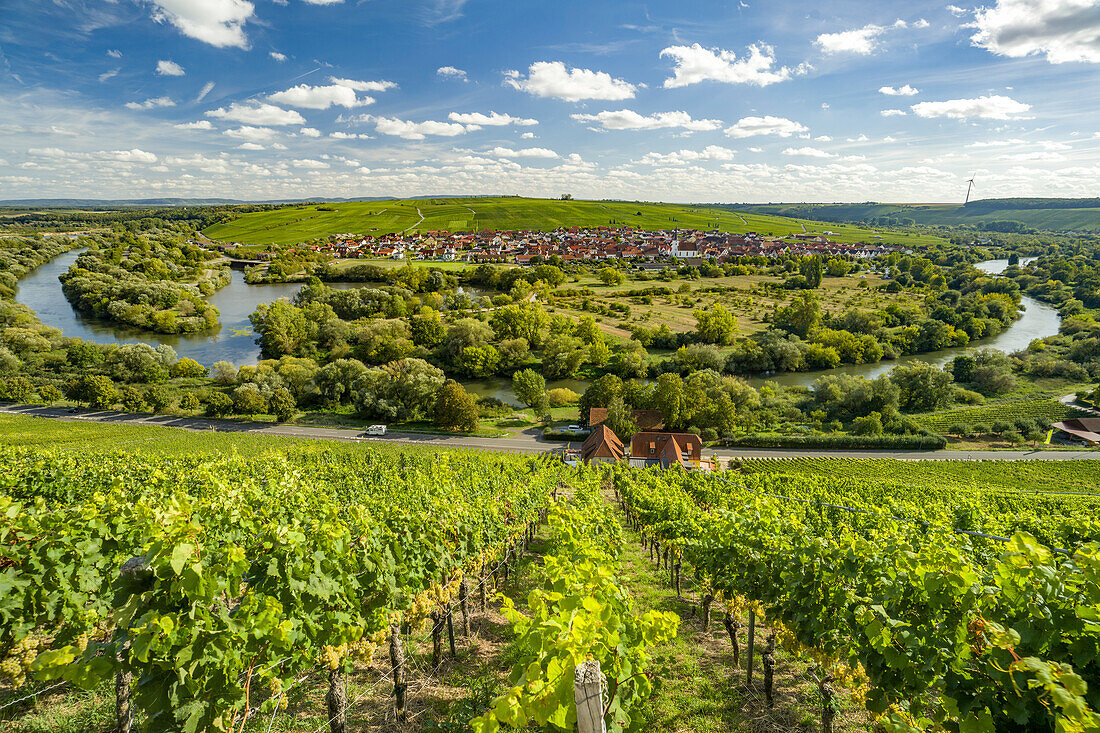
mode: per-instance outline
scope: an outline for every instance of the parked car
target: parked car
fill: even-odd
[[[382,436],[386,435],[387,429],[386,425],[371,425],[364,430],[363,436]]]

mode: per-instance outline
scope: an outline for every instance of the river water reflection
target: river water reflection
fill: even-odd
[[[253,364],[260,360],[260,351],[248,318],[258,304],[284,298],[293,298],[301,287],[301,283],[248,285],[242,271],[231,270],[231,282],[207,299],[220,310],[220,328],[193,334],[159,334],[100,319],[85,316],[76,311],[64,297],[58,277],[66,272],[79,255],[79,251],[70,251],[41,266],[20,280],[16,299],[34,310],[43,324],[60,329],[65,335],[99,343],[114,343],[119,344],[145,342],[154,346],[166,344],[174,348],[180,357],[187,357],[208,366],[219,360],[228,361],[236,365]],[[328,283],[335,288],[362,287],[357,283]]]

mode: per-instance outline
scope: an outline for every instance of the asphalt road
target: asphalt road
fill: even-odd
[[[81,410],[71,413],[66,408],[19,404],[2,404],[0,412],[67,421],[149,425],[203,432],[219,432],[360,442],[384,442],[394,444],[437,445],[441,447],[477,449],[492,451],[530,454],[548,452],[561,448],[563,443],[556,441],[543,441],[535,434],[524,434],[507,438],[488,438],[391,431],[385,437],[361,437],[361,430],[188,417],[180,417],[96,410]],[[980,451],[941,450],[937,451],[864,450],[706,449],[704,455],[716,455],[724,462],[731,458],[789,458],[806,457],[889,458],[915,460],[1100,460],[1100,450],[1083,451],[1061,450],[1037,451],[1028,450]]]

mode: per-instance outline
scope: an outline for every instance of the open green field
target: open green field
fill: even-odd
[[[585,201],[500,197],[459,199],[422,199],[306,205],[245,214],[233,221],[208,227],[203,233],[213,239],[251,244],[290,244],[335,234],[380,235],[399,232],[502,230],[530,230],[551,231],[560,227],[591,227],[605,225],[627,225],[647,229],[691,228],[738,233],[753,231],[770,236],[830,231],[834,240],[845,242],[883,242],[918,246],[938,241],[934,236],[878,231],[873,229],[787,218],[765,214],[733,212],[706,206],[608,201]]]
[[[999,221],[1017,221],[1034,228],[1055,231],[1100,231],[1100,208],[1012,208],[1007,203],[1003,209],[999,206],[965,206],[954,204],[901,204],[867,203],[863,204],[782,204],[748,205],[743,208],[757,214],[807,218],[821,222],[865,220],[876,217],[912,218],[918,225],[957,225]]]

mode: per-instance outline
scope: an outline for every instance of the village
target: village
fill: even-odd
[[[881,243],[842,243],[830,239],[831,232],[794,234],[784,237],[762,236],[754,232],[740,234],[690,229],[644,230],[627,227],[600,226],[592,228],[568,227],[548,232],[484,230],[476,232],[429,231],[420,233],[394,233],[377,237],[346,234],[332,235],[326,242],[310,245],[311,251],[328,253],[339,259],[382,259],[479,263],[489,262],[525,264],[557,258],[564,262],[588,262],[608,260],[631,260],[660,270],[670,260],[694,264],[707,260],[725,261],[744,256],[818,255],[865,259],[902,248]]]

